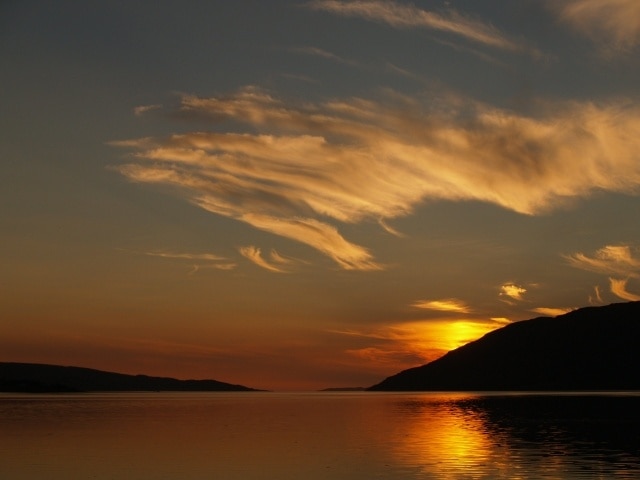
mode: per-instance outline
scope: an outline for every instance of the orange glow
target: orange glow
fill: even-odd
[[[406,404],[407,414],[411,415],[412,421],[403,423],[402,441],[397,444],[393,454],[404,462],[411,464],[427,464],[432,468],[437,469],[438,478],[449,479],[460,478],[461,472],[471,475],[479,473],[495,452],[491,438],[487,435],[481,418],[461,409],[451,402],[451,395],[447,394],[440,402],[418,400]]]
[[[361,360],[365,359],[370,367],[377,364],[383,372],[390,372],[397,371],[430,362],[449,352],[481,337],[491,331],[504,326],[505,319],[476,320],[468,319],[430,319],[396,324],[369,331],[339,331],[335,333],[369,338],[372,344],[362,348],[345,350],[348,354]]]
[[[447,344],[447,350],[451,350],[459,347],[482,336],[489,331],[494,329],[496,327],[487,327],[487,325],[463,321],[457,321],[447,325],[445,337]]]
[[[477,339],[481,337],[485,334],[501,326],[491,322],[480,322],[469,320],[438,320],[436,321],[427,321],[409,324],[411,329],[415,329],[415,339],[416,347],[426,350],[441,350],[443,353],[457,348],[469,342]]]

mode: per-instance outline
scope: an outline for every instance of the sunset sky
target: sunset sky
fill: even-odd
[[[0,361],[43,362],[183,378],[209,378],[266,389],[288,390],[371,385],[402,369],[419,365],[508,322],[565,312],[579,307],[640,299],[640,3],[636,0],[485,0],[415,1],[267,0],[55,2],[15,0],[0,3],[0,252]]]

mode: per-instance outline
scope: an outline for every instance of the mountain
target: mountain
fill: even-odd
[[[459,348],[428,364],[402,371],[369,388],[374,391],[436,391],[559,390],[569,391],[584,390],[640,390],[640,302],[628,302],[599,307],[586,307],[555,317],[541,317],[509,324]]]
[[[28,363],[22,363],[0,362],[0,391],[7,392],[31,392],[35,393],[50,392],[122,391],[257,391],[241,385],[235,385],[213,380],[180,380],[172,378],[154,377],[143,375],[130,375],[78,367]]]

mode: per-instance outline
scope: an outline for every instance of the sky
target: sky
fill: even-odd
[[[496,328],[527,318],[558,315],[579,307],[640,300],[640,3],[635,0],[458,0],[443,1],[303,0],[46,2],[9,0],[0,3],[0,281],[0,360],[50,363],[181,378],[209,378],[270,390],[312,390],[331,387],[370,386],[403,369],[421,365]]]

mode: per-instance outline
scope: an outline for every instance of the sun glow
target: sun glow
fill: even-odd
[[[367,360],[370,364],[376,363],[387,368],[392,364],[399,370],[430,362],[449,352],[481,337],[491,331],[504,326],[504,319],[488,319],[484,320],[440,318],[393,324],[370,330],[353,330],[333,331],[338,334],[367,338],[370,344],[366,347],[350,349],[346,352],[350,355]]]
[[[453,350],[481,337],[485,334],[501,326],[491,322],[480,322],[469,320],[439,320],[437,321],[428,321],[412,324],[416,329],[416,341],[427,349],[437,349],[445,352]]]

